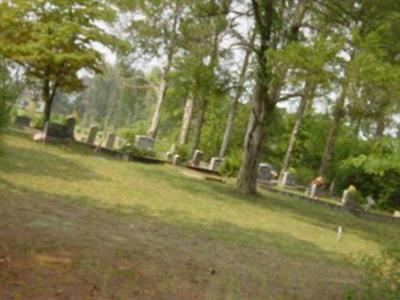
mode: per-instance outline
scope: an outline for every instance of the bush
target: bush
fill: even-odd
[[[10,108],[7,104],[5,99],[2,97],[0,97],[0,130],[4,129],[8,123],[10,114]]]
[[[385,247],[378,258],[364,257],[362,260],[362,267],[364,271],[364,277],[360,288],[347,293],[347,299],[360,299],[373,300],[377,299],[384,300],[395,300],[400,299],[400,242],[397,241],[388,246]]]
[[[345,207],[349,209],[349,210],[353,210],[360,209],[362,205],[366,203],[366,201],[361,192],[357,190],[355,188],[350,190],[349,191],[347,195],[347,201]]]
[[[311,181],[315,178],[315,171],[305,167],[299,167],[297,168],[296,168],[294,173],[295,173],[298,184],[305,186],[309,186]]]
[[[225,176],[231,177],[235,177],[239,171],[241,160],[239,155],[234,156],[226,157],[223,162],[220,168],[220,172]]]
[[[43,115],[35,114],[32,118],[30,125],[30,127],[38,129],[42,129],[44,125],[44,119]]]
[[[190,158],[190,153],[189,146],[187,145],[178,145],[176,149],[176,155],[177,153],[180,157],[180,160],[183,162],[187,162]]]
[[[128,143],[120,150],[124,153],[131,154],[135,156],[144,157],[156,157],[156,153],[155,152],[151,150],[147,150],[139,148],[133,144]]]

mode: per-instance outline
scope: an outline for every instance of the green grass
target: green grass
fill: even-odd
[[[236,193],[231,183],[226,184],[206,181],[186,176],[182,173],[182,169],[170,166],[156,166],[115,160],[74,144],[64,145],[45,145],[34,143],[26,136],[15,131],[7,133],[3,138],[4,149],[0,158],[0,188],[10,197],[21,197],[25,199],[29,197],[49,199],[55,203],[71,203],[83,208],[100,210],[111,216],[119,218],[140,218],[178,231],[195,239],[199,237],[232,247],[238,247],[244,251],[260,251],[264,249],[281,257],[306,265],[316,261],[328,268],[350,268],[349,258],[358,258],[364,255],[376,255],[382,245],[398,238],[398,227],[392,224],[366,221],[351,215],[296,201],[264,191],[258,197],[245,197]],[[344,230],[343,238],[339,243],[336,238],[337,226],[342,226]],[[263,273],[253,271],[255,278],[261,278]],[[233,289],[235,282],[229,282]],[[61,225],[68,228],[63,222],[59,221]],[[180,245],[169,245],[173,248]]]

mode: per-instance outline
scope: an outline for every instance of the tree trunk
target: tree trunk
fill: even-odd
[[[193,111],[193,106],[194,104],[193,97],[190,95],[187,99],[182,120],[182,124],[178,143],[179,145],[183,145],[187,143],[190,124],[192,119]]]
[[[205,115],[205,111],[206,109],[204,100],[202,100],[199,106],[199,110],[198,112],[196,121],[194,129],[193,140],[191,152],[191,156],[193,155],[195,151],[198,147],[200,143],[202,129],[204,121]]]
[[[278,80],[279,83],[273,86],[270,85],[272,75],[270,70],[267,66],[267,51],[271,45],[271,36],[273,28],[274,14],[274,0],[267,0],[260,2],[253,0],[252,5],[256,24],[256,28],[259,38],[258,46],[256,51],[258,67],[256,74],[256,79],[254,96],[252,109],[245,138],[243,156],[237,180],[237,190],[244,194],[255,194],[257,191],[257,172],[265,140],[267,126],[279,98],[283,80]],[[298,32],[306,10],[308,0],[300,0],[292,20],[291,29],[288,35],[287,43],[297,40]],[[286,71],[281,73],[286,75]]]
[[[380,138],[383,137],[386,126],[384,117],[380,117],[376,122],[376,126],[375,135],[376,138]]]
[[[148,137],[156,138],[158,130],[161,117],[161,112],[163,104],[165,100],[168,87],[168,78],[171,66],[172,58],[172,56],[169,56],[166,68],[165,68],[161,82],[158,92],[158,96],[155,111],[154,111],[152,119],[151,124],[147,132]]]
[[[50,94],[50,83],[48,80],[44,80],[42,90],[42,98],[45,104],[44,113],[44,120],[43,127],[45,123],[50,121],[51,112],[52,102],[53,99],[51,99]]]
[[[344,110],[345,106],[345,102],[347,94],[347,82],[343,86],[342,90],[334,109],[332,122],[328,132],[323,155],[321,161],[319,172],[319,176],[325,176],[335,147],[337,134],[339,129],[340,123],[345,114]]]
[[[221,158],[225,156],[228,146],[230,142],[233,129],[234,120],[236,115],[238,103],[242,95],[243,91],[243,87],[246,77],[248,67],[251,54],[251,49],[247,47],[245,54],[244,61],[242,66],[237,89],[234,97],[232,100],[231,106],[229,111],[226,125],[221,146],[219,154]],[[251,40],[250,44],[252,45],[254,44],[255,34],[253,34]]]
[[[305,85],[303,93],[296,115],[296,119],[289,141],[286,153],[280,174],[280,178],[278,179],[282,185],[283,175],[289,168],[294,148],[295,144],[301,128],[304,114],[307,106],[307,103],[313,98],[316,86],[312,84],[307,81]]]

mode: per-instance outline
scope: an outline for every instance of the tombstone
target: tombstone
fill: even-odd
[[[76,118],[72,117],[68,117],[66,120],[66,134],[68,138],[74,139],[74,134],[76,123]]]
[[[112,132],[108,132],[106,138],[105,142],[105,146],[103,147],[110,149],[112,149],[114,147],[115,137],[116,137],[114,133]]]
[[[203,151],[197,149],[194,153],[192,158],[191,163],[195,166],[199,166],[200,163],[203,157]]]
[[[15,119],[15,124],[22,127],[29,127],[31,122],[31,118],[24,116],[16,116]]]
[[[218,171],[221,166],[223,162],[223,158],[215,157],[214,156],[211,160],[208,169],[214,171]]]
[[[393,216],[396,218],[400,218],[400,211],[395,210]]]
[[[172,164],[175,165],[179,165],[180,163],[180,156],[179,154],[175,154],[172,159]]]
[[[88,135],[86,141],[86,143],[93,145],[94,145],[98,131],[98,127],[96,126],[91,126],[89,130]]]
[[[257,180],[264,181],[269,181],[273,179],[274,178],[273,173],[273,168],[271,164],[267,163],[260,163],[258,167],[258,175]]]
[[[155,141],[153,138],[147,136],[137,135],[135,138],[135,144],[138,148],[151,151],[154,149],[154,145]]]
[[[366,196],[367,204],[365,205],[365,209],[367,209],[367,210],[374,206],[376,203],[372,196],[368,196],[367,198]]]
[[[318,188],[317,184],[313,183],[311,183],[310,192],[310,197],[314,199],[317,198],[317,186]]]
[[[348,195],[349,191],[347,188],[345,191],[344,189],[341,200],[341,205],[344,206],[345,206],[348,201]]]
[[[170,149],[166,154],[166,158],[169,162],[170,161],[172,160],[174,155],[176,151],[176,144],[172,144]]]
[[[68,137],[67,131],[67,126],[55,123],[47,122],[45,124],[44,130],[46,138],[53,138],[60,139],[64,139]]]

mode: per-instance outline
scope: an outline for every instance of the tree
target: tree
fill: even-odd
[[[257,170],[260,160],[265,142],[266,134],[273,112],[280,97],[280,93],[287,69],[277,69],[273,70],[268,67],[268,50],[293,42],[297,41],[300,28],[309,3],[305,0],[298,1],[291,19],[290,25],[286,30],[284,36],[276,37],[281,34],[281,30],[275,31],[281,25],[286,24],[288,20],[279,20],[276,11],[279,5],[273,0],[252,0],[252,11],[255,22],[255,29],[257,34],[255,52],[257,67],[255,74],[255,82],[251,115],[249,121],[244,143],[244,147],[242,161],[237,180],[237,190],[242,193],[247,194],[252,194],[256,193],[257,176]]]
[[[118,41],[115,37],[107,33],[99,27],[99,22],[111,22],[114,18],[115,13],[103,2],[95,0],[82,1],[78,0],[59,1],[55,0],[20,0],[16,1],[1,1],[0,6],[0,53],[24,67],[27,75],[41,80],[42,98],[45,103],[44,120],[49,121],[54,98],[58,90],[66,92],[78,91],[84,88],[82,81],[77,73],[82,70],[92,71],[97,73],[102,71],[103,65],[103,58],[101,54],[93,45],[98,44],[113,47],[117,45]]]

